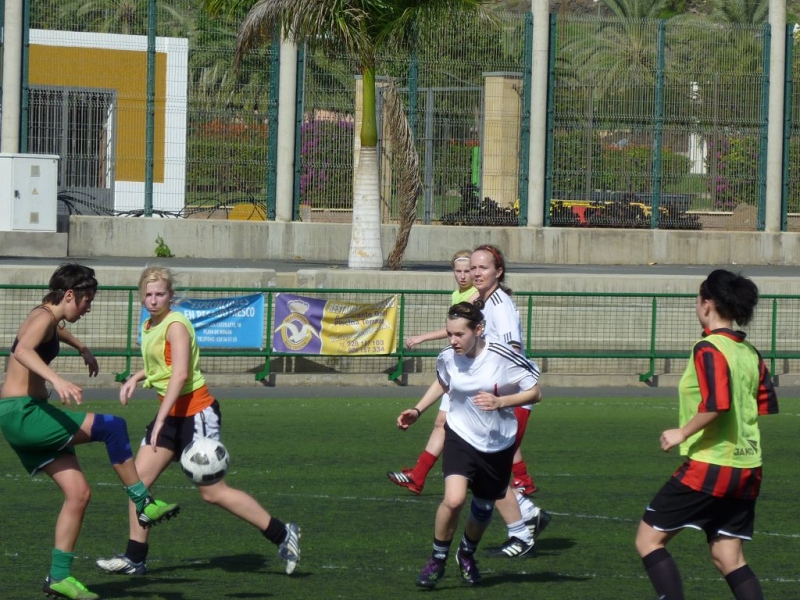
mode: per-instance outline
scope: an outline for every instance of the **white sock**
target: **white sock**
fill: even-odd
[[[533,538],[529,530],[522,519],[508,525],[508,533],[509,537],[515,537],[523,541],[528,544],[533,544]]]
[[[529,521],[537,516],[540,510],[530,498],[515,491],[516,498],[519,505],[523,521]]]

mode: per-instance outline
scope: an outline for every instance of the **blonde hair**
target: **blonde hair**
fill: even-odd
[[[139,286],[140,299],[144,301],[146,286],[150,283],[161,281],[165,282],[168,291],[173,292],[174,277],[170,269],[162,266],[151,266],[145,268],[142,272],[139,281]]]
[[[469,261],[471,254],[471,250],[459,250],[452,256],[451,261],[451,266],[455,266],[456,261],[461,259],[465,259]]]

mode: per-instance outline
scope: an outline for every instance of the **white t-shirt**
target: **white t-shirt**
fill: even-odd
[[[514,415],[514,407],[490,411],[482,410],[474,404],[473,399],[481,390],[500,396],[509,395],[530,389],[538,383],[539,371],[535,364],[527,360],[508,346],[502,344],[488,343],[477,357],[473,358],[458,354],[449,346],[439,354],[437,361],[437,374],[442,385],[449,394],[450,400],[447,422],[450,428],[480,452],[496,452],[506,449],[514,443],[517,429],[517,421]]]
[[[498,287],[487,299],[482,310],[485,321],[484,337],[490,342],[496,342],[509,345],[514,344],[520,347],[522,355],[524,356],[524,348],[522,330],[518,308],[507,293]]]
[[[513,348],[512,343],[520,348],[520,354],[524,357],[525,353],[521,323],[518,308],[509,295],[501,289],[497,287],[486,301],[482,310],[485,321],[484,337],[487,341],[506,344]],[[539,369],[535,362],[530,360],[538,374]],[[526,405],[522,407],[530,411],[533,405]]]

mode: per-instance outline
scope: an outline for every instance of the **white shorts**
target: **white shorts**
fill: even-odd
[[[220,440],[221,418],[219,402],[215,399],[212,404],[200,412],[188,417],[167,416],[159,436],[157,446],[165,448],[175,453],[175,460],[177,460],[184,449],[196,438],[206,437]],[[149,445],[154,420],[147,427],[141,446]]]

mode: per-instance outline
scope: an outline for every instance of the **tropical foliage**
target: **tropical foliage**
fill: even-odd
[[[235,54],[237,64],[250,50],[264,45],[277,32],[285,39],[306,45],[312,53],[315,49],[343,49],[358,60],[363,84],[363,111],[360,135],[360,152],[354,182],[352,235],[348,263],[351,268],[381,268],[383,263],[380,235],[381,216],[377,150],[378,137],[376,111],[375,67],[379,50],[389,47],[413,48],[419,34],[443,19],[457,19],[459,14],[468,11],[480,14],[483,0],[362,0],[346,3],[323,0],[258,0],[249,10],[239,29]],[[244,0],[205,0],[205,6],[212,13],[235,11],[245,5]]]
[[[521,53],[521,17],[500,21],[501,29],[467,25],[476,19],[456,16],[435,20],[436,10],[480,9],[478,0],[429,2],[374,0],[327,2],[320,0],[207,0],[207,5],[219,10],[211,14],[191,0],[158,0],[158,34],[189,37],[189,136],[187,148],[187,182],[192,196],[240,188],[243,194],[263,194],[268,138],[266,115],[270,98],[269,86],[272,34],[276,25],[308,44],[306,83],[310,94],[318,94],[318,105],[336,114],[337,122],[305,125],[301,155],[301,200],[320,207],[336,201],[359,212],[351,169],[373,165],[352,155],[354,124],[341,128],[340,116],[352,112],[354,72],[360,72],[367,86],[365,124],[358,132],[362,150],[368,154],[378,138],[377,124],[373,129],[371,106],[381,101],[369,90],[374,75],[387,75],[401,82],[407,76],[409,44],[411,40],[420,59],[437,65],[426,86],[480,85],[482,67]],[[654,141],[642,132],[653,126],[656,76],[664,76],[665,125],[700,136],[717,149],[705,159],[716,204],[727,207],[733,201],[753,203],[752,164],[745,168],[760,120],[764,50],[764,24],[769,0],[716,0],[706,4],[683,0],[604,0],[600,3],[553,0],[552,9],[559,14],[557,37],[555,101],[561,125],[555,132],[554,187],[584,189],[589,168],[591,185],[617,187],[623,183],[641,190],[651,184],[646,155]],[[31,26],[41,28],[145,34],[148,0],[37,0],[31,3]],[[471,147],[455,143],[435,156],[436,202],[467,180]],[[449,117],[464,109],[441,95],[436,101],[435,135],[448,136]],[[664,43],[665,72],[658,74],[658,18],[669,18]],[[677,179],[685,169],[686,160],[664,161],[665,177]],[[685,150],[686,140],[676,135],[665,147],[664,158]],[[366,198],[374,219],[373,230],[387,217],[372,210],[379,205],[373,189]],[[508,1],[495,7],[528,11],[530,3]],[[338,164],[332,166],[323,154],[338,148]],[[397,190],[391,198],[381,198],[385,206],[400,206]],[[745,153],[733,152],[742,139],[750,140]],[[569,10],[580,8],[592,18],[569,16]],[[621,169],[621,173],[598,175],[598,170]],[[419,138],[423,134],[419,122],[413,132]],[[798,3],[792,0],[788,4],[790,15]],[[605,18],[596,18],[598,3]],[[636,164],[646,170],[633,175]]]

